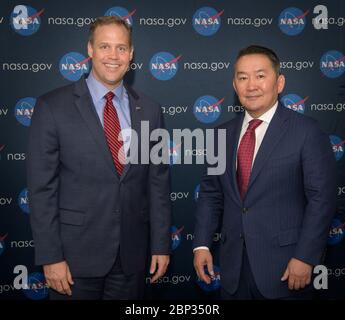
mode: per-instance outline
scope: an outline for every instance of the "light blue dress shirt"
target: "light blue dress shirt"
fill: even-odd
[[[122,131],[124,143],[125,154],[127,154],[129,148],[130,142],[131,137],[130,130],[124,130],[131,128],[131,123],[129,101],[127,91],[123,85],[123,81],[121,81],[120,85],[112,91],[114,93],[113,104],[117,112],[121,128]],[[110,91],[102,83],[95,78],[91,71],[86,81],[88,87],[97,113],[101,123],[103,127],[104,125],[103,113],[106,101],[104,96]]]

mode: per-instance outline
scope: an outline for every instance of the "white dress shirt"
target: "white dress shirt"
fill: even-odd
[[[255,130],[255,135],[256,139],[252,165],[253,165],[255,159],[259,148],[260,148],[262,142],[266,132],[271,120],[273,117],[276,111],[278,104],[278,100],[273,106],[272,108],[271,108],[259,117],[258,119],[263,121]],[[246,110],[239,139],[237,149],[238,151],[239,144],[249,125],[249,122],[254,119]],[[237,160],[236,162],[236,169],[237,167]]]
[[[267,130],[268,127],[275,113],[278,106],[278,100],[272,107],[258,118],[256,119],[259,119],[263,121],[255,130],[255,134],[256,140],[253,158],[252,167],[258,151],[260,147]],[[247,129],[250,121],[254,119],[246,110],[241,130],[237,147],[237,151],[239,146],[241,140]],[[195,250],[204,249],[209,250],[209,248],[205,246],[201,246],[194,248],[193,253]],[[236,169],[237,167],[237,160],[236,162]]]

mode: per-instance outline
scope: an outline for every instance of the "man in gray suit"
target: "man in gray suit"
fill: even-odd
[[[311,279],[313,266],[321,263],[332,218],[335,212],[336,183],[335,172],[335,162],[328,136],[321,131],[315,120],[283,107],[278,100],[278,94],[284,90],[285,78],[280,72],[280,64],[277,55],[270,49],[259,46],[251,46],[240,51],[235,64],[233,86],[245,110],[244,114],[219,127],[226,130],[227,160],[225,173],[221,175],[205,175],[202,180],[199,196],[194,241],[194,263],[197,274],[204,282],[210,282],[213,271],[213,262],[210,250],[214,233],[220,222],[222,229],[221,233],[220,260],[222,295],[223,299],[308,299],[312,297]],[[207,267],[209,275],[205,273],[204,267]]]
[[[126,136],[122,130],[131,128],[138,134],[140,146],[140,123],[148,120],[150,131],[165,127],[160,106],[122,82],[134,53],[131,38],[131,29],[122,19],[115,17],[101,17],[91,26],[87,52],[92,59],[93,66],[88,78],[47,93],[39,98],[32,119],[28,150],[28,183],[31,212],[31,223],[35,245],[35,260],[38,265],[43,265],[44,273],[49,286],[51,299],[143,299],[145,277],[144,272],[147,257],[151,256],[150,274],[152,283],[165,273],[169,262],[171,213],[169,196],[170,192],[169,166],[162,164],[124,164],[131,150],[131,140],[136,141],[128,129]],[[155,144],[150,143],[149,151]]]

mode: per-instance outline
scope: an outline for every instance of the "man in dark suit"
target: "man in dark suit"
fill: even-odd
[[[335,212],[335,160],[327,135],[320,130],[314,120],[284,107],[278,101],[278,96],[284,88],[285,80],[279,69],[280,65],[278,58],[272,50],[258,46],[251,46],[240,51],[235,64],[233,86],[245,110],[244,114],[224,124],[220,129],[226,129],[227,160],[225,173],[220,175],[205,175],[202,180],[197,208],[194,247],[194,266],[199,277],[209,284],[213,274],[212,256],[209,250],[215,230],[220,222],[222,235],[220,247],[221,291],[223,299],[308,299],[312,297],[312,288],[311,281],[313,266],[321,263],[332,218]]]
[[[123,83],[123,79],[133,55],[131,39],[131,28],[118,17],[99,17],[90,29],[90,36],[88,44],[88,54],[92,58],[93,66],[88,78],[48,93],[39,98],[32,119],[28,150],[28,182],[31,211],[31,223],[35,245],[35,260],[38,265],[43,265],[44,273],[53,299],[143,299],[145,277],[144,272],[147,256],[151,255],[151,282],[155,281],[164,274],[169,263],[171,222],[169,166],[163,164],[141,163],[137,164],[125,163],[136,140],[133,135],[137,132],[141,144],[140,127],[142,121],[148,121],[150,131],[164,127],[160,106]],[[147,149],[151,150],[154,144],[150,143]]]

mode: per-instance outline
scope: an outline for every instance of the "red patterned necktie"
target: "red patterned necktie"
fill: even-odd
[[[106,103],[104,109],[104,130],[108,145],[111,152],[112,156],[117,172],[121,176],[124,168],[125,158],[123,143],[122,137],[120,131],[121,133],[121,128],[118,116],[115,108],[112,101],[114,94],[113,92],[109,92],[105,95]],[[120,141],[119,142],[118,137],[121,137]]]
[[[238,149],[237,156],[237,180],[240,193],[242,199],[244,199],[245,194],[246,194],[249,182],[252,166],[254,152],[255,146],[255,130],[263,121],[258,119],[254,119],[249,122],[249,125],[245,133],[242,138]]]

